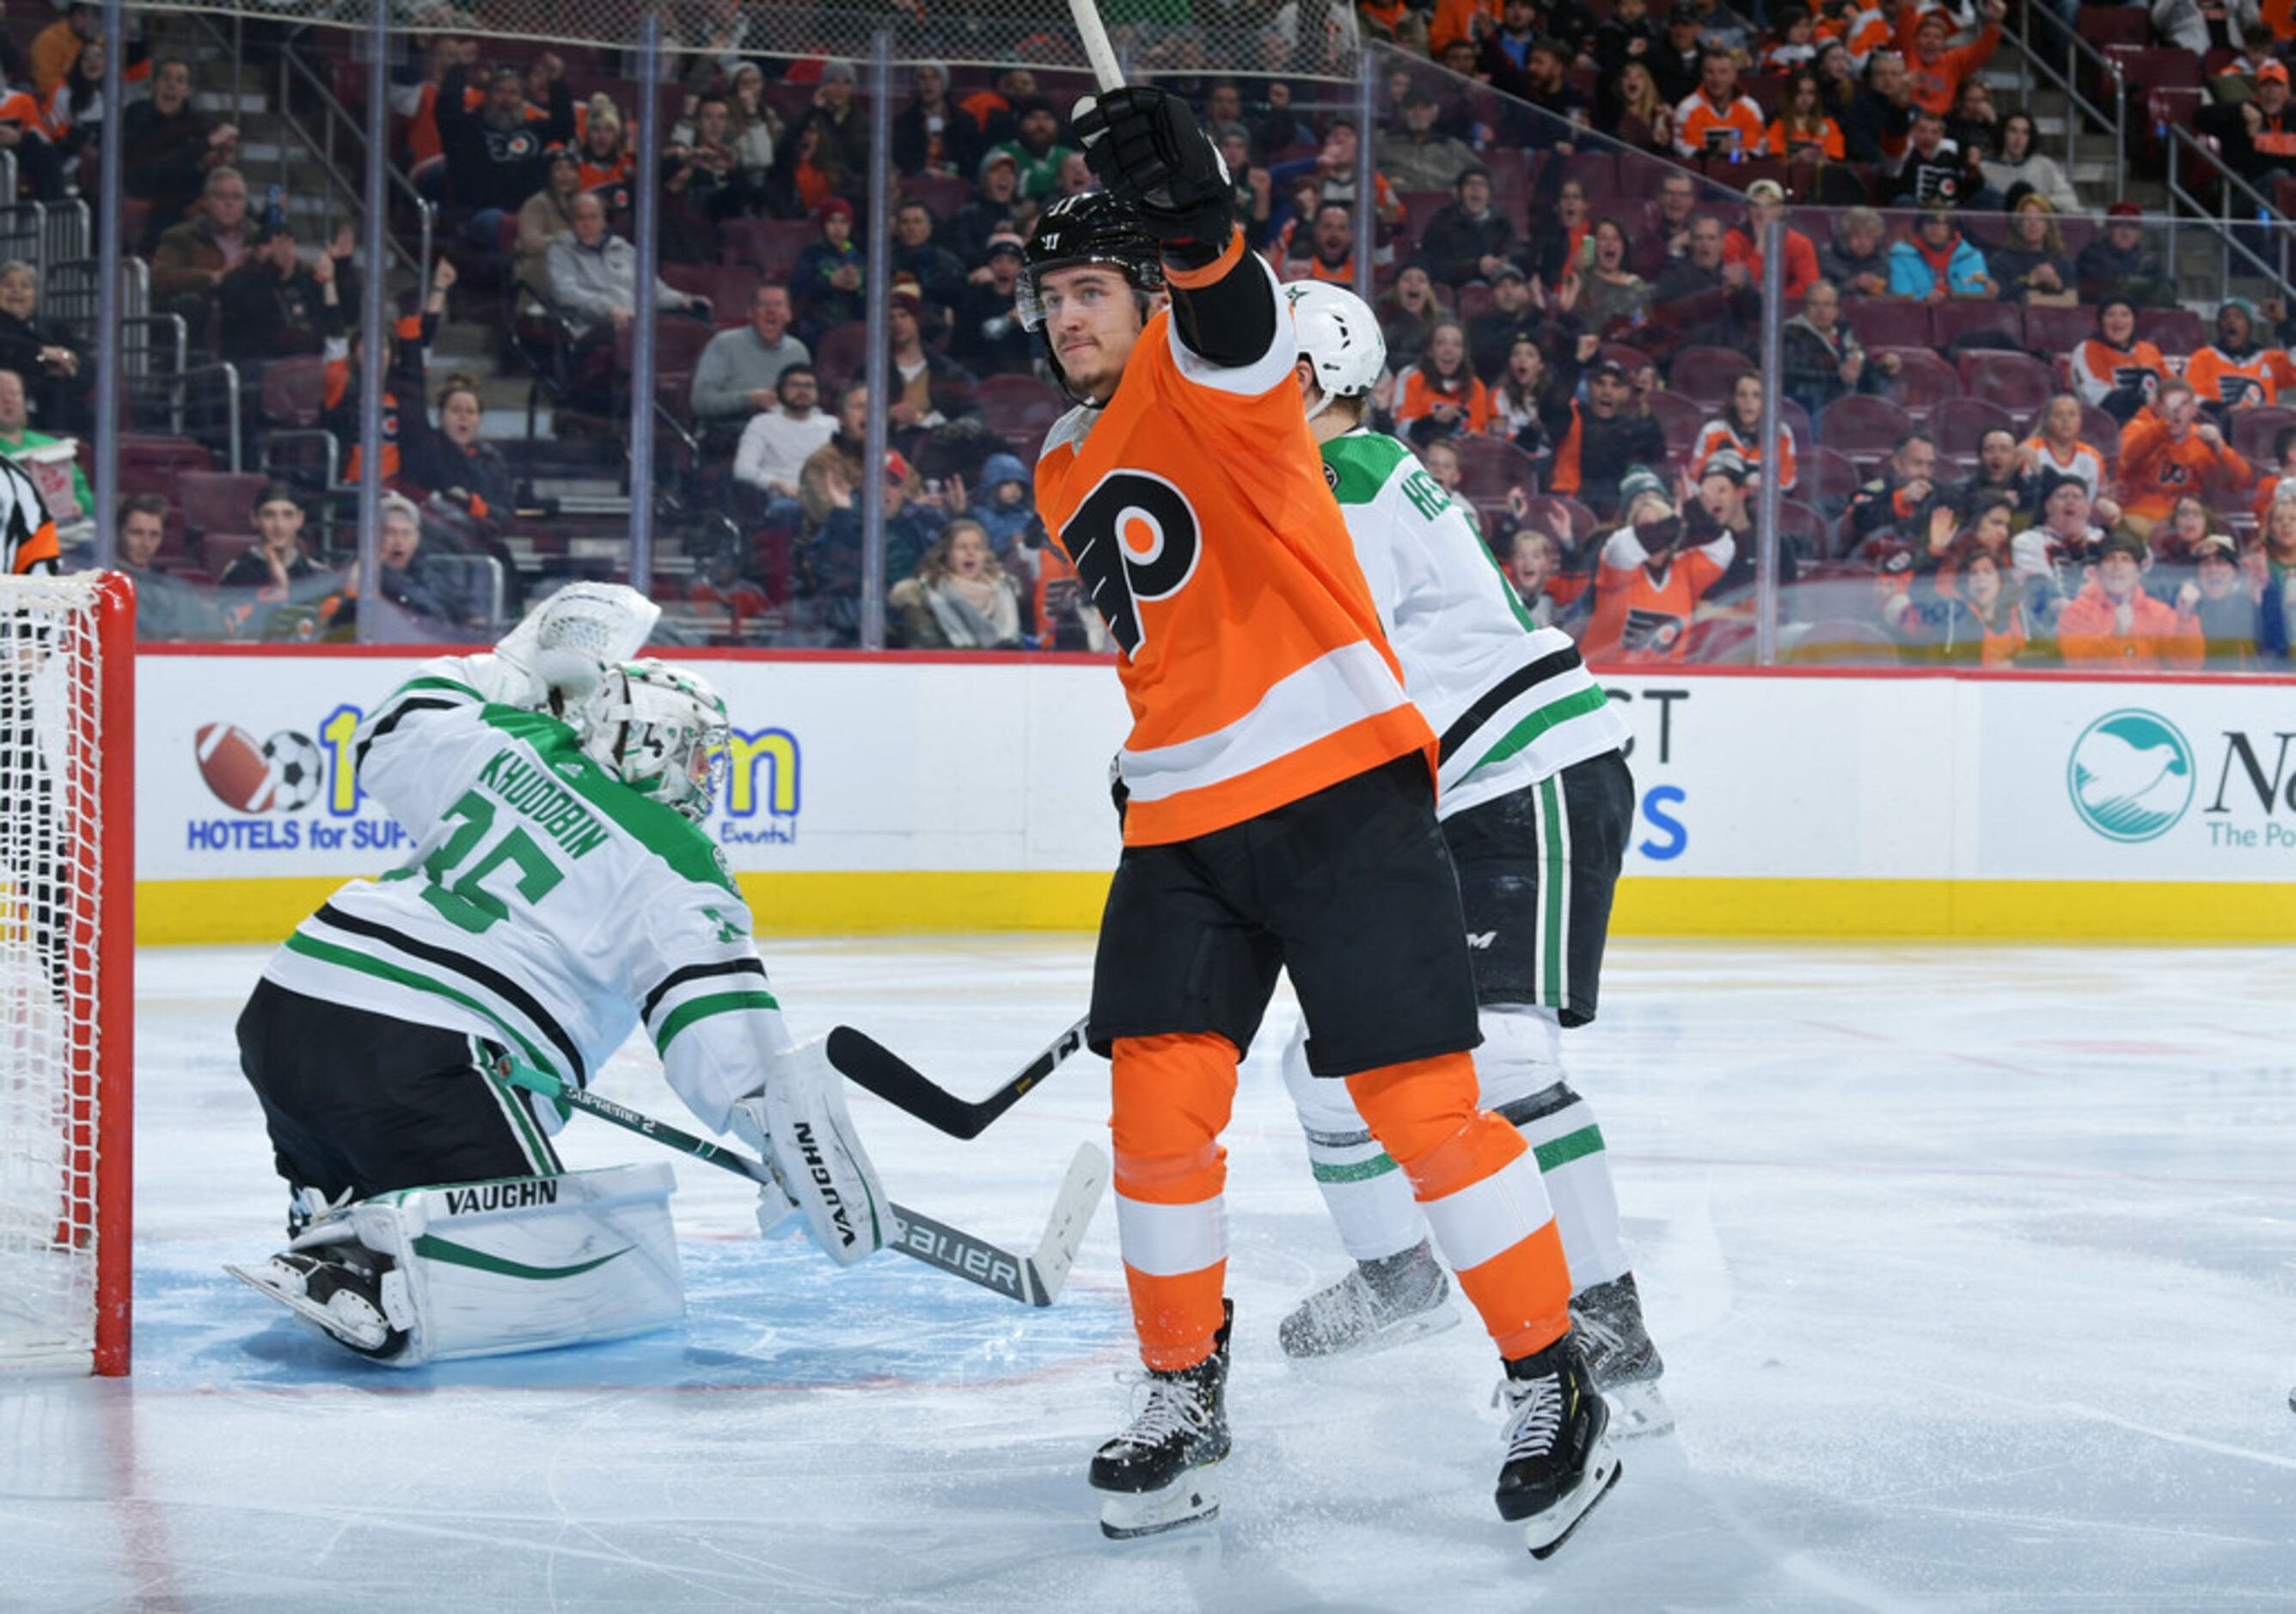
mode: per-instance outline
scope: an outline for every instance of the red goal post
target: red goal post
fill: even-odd
[[[134,947],[135,597],[129,579],[113,571],[0,579],[0,1374],[41,1370],[123,1374],[128,1371],[131,1294]]]

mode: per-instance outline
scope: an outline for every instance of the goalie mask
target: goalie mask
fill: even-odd
[[[1024,267],[1015,288],[1015,310],[1025,328],[1036,335],[1046,364],[1063,390],[1075,398],[1045,330],[1056,307],[1045,291],[1044,278],[1052,272],[1099,264],[1119,269],[1133,288],[1144,321],[1152,297],[1165,288],[1160,242],[1149,233],[1136,209],[1107,193],[1095,191],[1058,198],[1045,209],[1026,247]]]
[[[1369,396],[1384,373],[1387,346],[1374,311],[1354,293],[1334,284],[1303,281],[1283,289],[1293,314],[1298,354],[1310,364],[1323,397],[1307,412],[1311,420],[1337,398]]]
[[[649,658],[607,667],[584,709],[580,726],[583,750],[604,770],[639,794],[660,802],[696,823],[706,816],[726,764],[730,724],[723,700],[701,676]]]

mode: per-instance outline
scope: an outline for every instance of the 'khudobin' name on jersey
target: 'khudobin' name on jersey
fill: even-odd
[[[543,768],[506,750],[495,755],[482,768],[478,782],[510,807],[534,821],[574,859],[580,859],[608,838],[604,829],[574,794],[563,787]]]

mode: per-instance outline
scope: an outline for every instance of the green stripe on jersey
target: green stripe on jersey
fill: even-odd
[[[1542,821],[1540,840],[1543,856],[1539,877],[1542,907],[1541,945],[1538,951],[1542,988],[1538,1002],[1557,1009],[1564,1004],[1563,955],[1567,935],[1564,883],[1567,873],[1563,807],[1558,778],[1552,775],[1538,782],[1538,802]]]
[[[1330,440],[1320,446],[1326,479],[1340,504],[1370,504],[1406,460],[1417,463],[1406,445],[1385,434],[1359,429]]]
[[[583,751],[572,728],[546,714],[525,712],[507,706],[488,706],[483,716],[488,725],[528,744],[566,784],[686,880],[739,894],[718,849],[701,827],[663,804],[644,798],[611,776]]]
[[[1398,1162],[1383,1151],[1367,1160],[1351,1164],[1329,1164],[1322,1162],[1310,1162],[1314,1179],[1319,1183],[1341,1184],[1369,1180],[1396,1170]]]
[[[658,1052],[665,1055],[668,1045],[681,1032],[694,1022],[720,1014],[761,1010],[778,1011],[777,1000],[768,992],[752,990],[726,993],[694,998],[681,1004],[665,1018],[654,1036]]]
[[[1564,723],[1604,709],[1608,699],[1599,685],[1593,685],[1558,699],[1527,714],[1495,746],[1476,761],[1463,778],[1485,766],[1513,757],[1548,732]]]
[[[284,945],[288,949],[311,958],[416,990],[439,995],[479,1013],[519,1046],[532,1065],[554,1076],[557,1068],[529,1041],[481,1002],[436,979],[367,955],[297,932],[291,933]]]
[[[1536,1147],[1534,1151],[1536,1162],[1540,1171],[1546,1172],[1587,1156],[1603,1151],[1605,1145],[1597,1124],[1591,1124]]]

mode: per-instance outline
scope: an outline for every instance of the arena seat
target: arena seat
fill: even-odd
[[[834,386],[857,378],[861,373],[866,351],[866,321],[856,319],[830,327],[814,346],[815,365],[823,382]]]
[[[1819,510],[1794,497],[1781,498],[1779,512],[1779,531],[1781,541],[1792,543],[1799,558],[1812,559],[1822,557],[1829,552],[1831,543],[1830,526]]]
[[[267,481],[261,474],[202,471],[184,471],[177,476],[175,501],[190,528],[200,532],[245,532],[252,529],[254,501]]]
[[[1797,494],[1824,509],[1844,506],[1861,483],[1860,472],[1848,456],[1828,446],[1808,448],[1800,456]]]
[[[1948,349],[1957,339],[1974,332],[1996,332],[2021,347],[2026,341],[2021,307],[2013,303],[1963,299],[1930,305],[1931,326],[1930,346]]]
[[[1687,454],[1713,412],[1685,395],[1676,391],[1658,391],[1650,397],[1650,413],[1663,432],[1669,455],[1678,456]]]
[[[900,191],[907,196],[923,203],[938,223],[945,223],[972,199],[975,192],[974,183],[964,176],[921,173],[902,177],[898,182]]]
[[[2084,5],[2079,8],[2078,31],[2082,38],[2101,50],[2115,45],[2143,46],[2151,44],[2152,29],[2149,9],[2139,7],[2118,7],[2108,5]]]
[[[1929,347],[1931,341],[1928,306],[1909,300],[1844,297],[1841,300],[1841,317],[1868,348]]]
[[[1529,502],[1523,525],[1551,532],[1550,512],[1560,508],[1570,517],[1573,544],[1583,542],[1595,529],[1599,522],[1591,509],[1573,498],[1561,495],[1548,494],[1533,497]]]
[[[1833,401],[1821,411],[1817,423],[1819,437],[1826,447],[1862,468],[1878,463],[1892,451],[1898,439],[1912,428],[1911,417],[1900,406],[1880,397],[1852,394]]]
[[[2095,332],[2097,309],[2082,306],[2027,305],[2023,311],[2025,340],[2028,349],[2054,356],[2070,353]]]
[[[1966,394],[1998,404],[2013,413],[2038,409],[2058,389],[2050,366],[2027,353],[1978,349],[1959,354],[1957,365]]]
[[[324,412],[326,361],[319,355],[275,358],[264,366],[260,383],[262,413],[272,426],[305,430],[317,426]]]
[[[2180,307],[2136,308],[2136,334],[2138,340],[2151,341],[2160,348],[2164,356],[2187,356],[2210,342],[2213,334],[2209,322],[2189,308]]]
[[[1958,457],[1974,456],[1985,433],[1997,429],[2017,431],[2016,417],[1999,405],[1986,399],[1957,396],[1940,400],[1931,410],[1927,424],[1940,454]]]
[[[1686,395],[1712,409],[1726,402],[1739,376],[1755,372],[1753,364],[1735,349],[1692,344],[1677,351],[1668,374],[1672,389]]]
[[[748,264],[764,277],[786,283],[805,247],[819,236],[819,227],[808,221],[753,218],[731,218],[719,225],[720,260],[729,264]]]
[[[123,434],[119,439],[118,483],[121,494],[157,494],[173,500],[178,478],[186,471],[211,470],[213,457],[207,447],[188,437],[152,434]]]
[[[660,272],[664,282],[681,291],[707,298],[711,305],[711,324],[720,331],[748,324],[750,297],[762,277],[753,267],[742,264],[663,264]]]
[[[1901,368],[1889,386],[1886,395],[1916,418],[1926,420],[1938,404],[1962,395],[1961,379],[1949,363],[1929,347],[1885,349],[1897,355]]]
[[[1460,463],[1462,491],[1479,504],[1487,500],[1503,501],[1511,488],[1521,486],[1528,492],[1536,487],[1537,461],[1512,442],[1492,438],[1463,436],[1450,440]]]
[[[698,364],[700,354],[716,333],[709,324],[679,315],[657,318],[654,339],[656,374],[681,373],[690,375]],[[626,375],[632,368],[635,325],[624,326],[615,334],[616,365]]]
[[[2255,406],[2232,411],[2229,439],[2235,451],[2259,467],[2274,463],[2274,441],[2281,429],[2296,424],[2296,409],[2278,406]]]
[[[1816,440],[1815,422],[1806,407],[1797,400],[1782,397],[1779,403],[1781,422],[1791,433],[1798,452],[1806,451]]]

